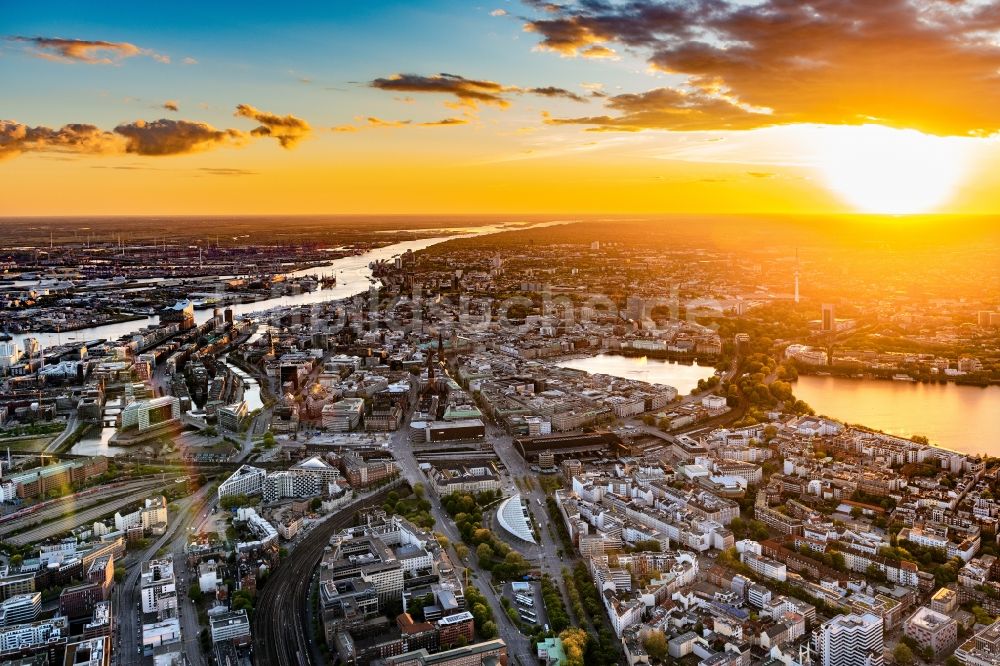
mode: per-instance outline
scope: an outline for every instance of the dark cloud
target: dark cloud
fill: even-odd
[[[509,95],[530,94],[553,98],[564,98],[579,102],[589,102],[585,97],[564,88],[553,86],[527,87],[511,86],[488,80],[469,79],[458,75],[441,73],[437,75],[397,74],[390,77],[376,79],[369,84],[382,90],[444,94],[454,96],[462,104],[474,107],[480,103],[489,104],[504,108],[510,105]]]
[[[134,154],[148,156],[178,155],[201,151],[225,145],[243,145],[250,137],[247,133],[234,129],[217,129],[207,123],[184,120],[160,119],[152,121],[139,120],[118,125],[113,131],[103,130],[93,125],[71,124],[55,129],[42,126],[34,127],[8,120],[0,120],[0,158],[14,156],[27,152],[57,152],[108,155]]]
[[[90,64],[113,64],[127,58],[141,55],[150,57],[162,63],[170,63],[169,57],[127,42],[119,42],[41,37],[9,36],[7,40],[25,44],[31,54],[44,59],[70,63],[75,62]]]
[[[118,125],[113,131],[126,139],[125,152],[151,156],[177,155],[201,151],[224,145],[238,145],[248,140],[245,132],[233,129],[217,129],[206,123],[183,120],[160,119],[153,121],[140,120],[130,123]]]
[[[438,120],[418,123],[419,126],[428,127],[457,126],[468,124],[469,120],[462,118],[451,117]]]
[[[791,123],[878,123],[942,134],[988,134],[1000,129],[1000,48],[995,37],[1000,31],[1000,4],[933,0],[812,0],[762,0],[752,3],[729,0],[626,0],[620,3],[586,0],[556,7],[527,22],[525,29],[540,36],[540,47],[567,56],[596,55],[596,50],[617,46],[646,57],[653,68],[685,78],[675,91],[649,91],[637,109],[625,95],[609,98],[607,105],[622,115],[595,117],[597,127],[660,128],[666,129],[752,127]]]
[[[260,126],[252,130],[251,134],[258,137],[265,136],[277,139],[283,148],[291,148],[311,133],[311,126],[303,119],[290,115],[281,116],[260,110],[246,104],[239,104],[234,115],[238,117],[248,118],[260,123]]]
[[[468,79],[458,75],[442,73],[429,76],[413,74],[397,74],[384,78],[378,78],[370,82],[371,86],[379,89],[397,92],[432,93],[451,95],[464,104],[475,106],[481,103],[506,108],[511,103],[501,95],[511,90],[495,81]]]
[[[579,102],[588,102],[587,99],[573,92],[563,88],[550,86],[538,87],[526,89],[525,92],[546,97],[560,97]]]

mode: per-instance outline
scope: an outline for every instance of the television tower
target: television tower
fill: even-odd
[[[799,265],[798,250],[796,247],[795,273],[794,274],[794,301],[797,305],[800,301],[799,284]]]

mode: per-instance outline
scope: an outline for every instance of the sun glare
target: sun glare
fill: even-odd
[[[827,186],[846,202],[863,213],[908,214],[931,212],[943,205],[952,197],[965,171],[967,155],[963,139],[931,136],[912,130],[894,129],[877,125],[830,127],[824,133],[819,159],[819,166],[825,178]]]

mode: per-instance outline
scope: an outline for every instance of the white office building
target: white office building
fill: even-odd
[[[41,593],[35,592],[14,595],[0,603],[0,626],[8,626],[35,621],[40,613],[41,607]]]
[[[123,532],[133,527],[140,526],[147,532],[155,525],[166,525],[168,520],[167,503],[165,496],[159,496],[145,500],[144,505],[134,511],[124,514],[117,512],[114,517],[115,529]]]
[[[177,589],[173,566],[173,560],[171,554],[166,557],[144,563],[141,575],[141,593],[143,613],[157,613],[160,618],[173,614],[177,608]]]
[[[213,643],[221,641],[231,640],[245,638],[249,638],[251,631],[246,609],[237,611],[227,612],[210,618],[211,635]]]
[[[301,470],[291,470],[271,473],[265,478],[262,491],[264,502],[272,502],[285,498],[304,498],[317,496],[321,493],[324,485],[319,475]]]
[[[4,653],[16,651],[27,648],[40,647],[49,642],[54,642],[69,635],[69,620],[63,616],[57,616],[51,619],[27,624],[22,624],[0,628],[0,652]]]
[[[883,619],[873,614],[867,613],[863,615],[838,615],[815,630],[813,637],[814,646],[819,656],[818,665],[823,666],[884,666]]]
[[[247,465],[243,465],[219,486],[217,495],[220,499],[228,496],[253,495],[261,494],[264,481],[267,476],[266,470]]]
[[[121,412],[121,430],[126,430],[134,428],[141,432],[161,424],[179,420],[181,415],[179,399],[173,396],[165,396],[149,400],[143,400],[130,403]]]
[[[269,522],[257,513],[255,509],[244,507],[239,509],[238,508],[236,520],[244,522],[256,538],[255,540],[251,541],[237,543],[237,551],[241,552],[263,548],[276,541],[278,537],[278,532]]]
[[[346,398],[339,401],[324,405],[322,409],[322,424],[324,428],[336,432],[348,432],[357,428],[364,413],[364,398]]]

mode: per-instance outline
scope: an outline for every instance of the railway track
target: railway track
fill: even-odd
[[[41,510],[14,517],[0,524],[0,537],[34,526],[40,526],[44,524],[93,507],[105,505],[114,501],[141,491],[151,492],[169,485],[173,478],[142,481],[130,484],[124,484],[109,488],[104,492],[92,493],[82,497],[74,496],[63,498]]]
[[[300,544],[288,558],[275,569],[260,595],[253,622],[257,665],[273,666],[300,666],[314,663],[311,645],[308,637],[308,608],[312,575],[333,535],[350,526],[357,511],[379,505],[396,485],[391,484],[371,495],[343,508],[314,529]]]

